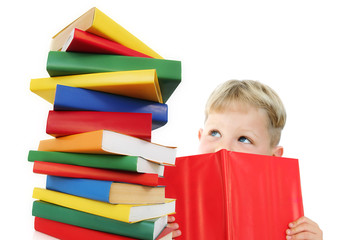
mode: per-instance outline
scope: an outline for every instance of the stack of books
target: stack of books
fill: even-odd
[[[40,141],[38,149],[29,151],[28,161],[33,162],[33,172],[47,175],[46,188],[34,188],[33,198],[38,199],[32,204],[36,230],[60,239],[172,239],[172,229],[167,228],[167,215],[175,213],[175,199],[165,199],[165,187],[158,185],[167,165],[175,165],[176,148],[165,146],[151,142],[151,132],[167,123],[168,119],[166,102],[179,84],[181,80],[181,61],[164,59],[134,36],[96,8],[92,8],[53,37],[51,49],[48,56],[47,69],[50,77],[31,80],[30,90],[54,105],[48,115],[46,133],[54,137]]]

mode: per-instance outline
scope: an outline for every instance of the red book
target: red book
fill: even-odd
[[[228,240],[278,240],[285,239],[285,232],[288,227],[288,223],[297,219],[303,215],[303,209],[298,160],[292,159],[233,152],[222,150],[216,153],[206,154],[177,158],[175,167],[168,167],[165,171],[165,178],[160,180],[160,184],[166,186],[166,197],[177,198],[176,221],[180,226],[182,233],[181,239],[211,240],[215,239]]]
[[[73,52],[99,53],[100,54],[111,54],[122,55],[127,56],[138,57],[153,58],[149,56],[129,48],[124,46],[119,43],[106,39],[85,31],[75,28],[62,48],[62,51]]]
[[[112,112],[78,111],[49,111],[47,120],[46,133],[56,137],[104,129],[118,132],[127,135],[143,139],[151,142],[152,120],[152,113]]]
[[[37,161],[34,161],[33,170],[34,173],[50,175],[63,177],[82,178],[101,180],[121,182],[131,183],[144,185],[151,186],[158,186],[158,175],[149,173],[138,173],[122,171],[104,169],[88,167],[57,163]]]
[[[36,216],[34,224],[35,230],[51,236],[59,239],[68,240],[128,240],[132,240],[136,238],[132,238],[114,234],[97,231],[76,226],[46,219],[37,217]],[[168,240],[172,239],[171,234],[172,229],[166,227],[155,240]]]

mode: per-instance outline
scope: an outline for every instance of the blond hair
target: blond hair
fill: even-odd
[[[264,110],[267,114],[269,122],[268,130],[269,130],[271,138],[271,145],[275,146],[279,144],[282,128],[283,130],[286,120],[286,112],[283,103],[275,91],[268,86],[257,81],[249,80],[229,80],[220,85],[213,91],[208,100],[205,109],[205,120],[207,120],[208,114],[211,112],[220,112],[229,108],[233,102],[238,102],[245,103]]]

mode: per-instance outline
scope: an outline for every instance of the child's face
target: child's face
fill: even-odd
[[[199,149],[200,153],[211,153],[222,149],[226,149],[230,151],[242,152],[265,155],[280,156],[283,154],[283,148],[278,146],[272,147],[270,143],[270,137],[268,129],[268,116],[264,110],[245,104],[235,103],[231,109],[228,109],[222,112],[211,112],[208,116],[203,129],[199,129],[199,138],[200,142]]]

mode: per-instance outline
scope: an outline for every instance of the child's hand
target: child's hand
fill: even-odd
[[[179,226],[176,222],[175,224],[175,217],[173,216],[168,216],[168,223],[167,227],[169,227],[175,230],[172,233],[172,239],[180,236],[181,235],[181,231],[177,228],[179,228]]]
[[[323,234],[317,223],[313,222],[313,221],[306,217],[302,217],[291,223],[289,223],[289,230],[288,228],[286,232],[287,234],[286,239],[290,239],[293,240],[297,239],[306,240],[322,240],[323,238]]]

